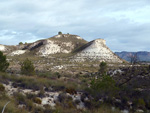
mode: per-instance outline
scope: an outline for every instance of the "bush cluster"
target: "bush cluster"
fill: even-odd
[[[0,50],[0,70],[1,72],[5,72],[9,66],[9,64],[6,59],[6,56],[4,55],[3,54]]]

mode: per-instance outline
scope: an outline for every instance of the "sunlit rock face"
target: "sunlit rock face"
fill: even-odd
[[[94,40],[81,47],[80,49],[74,57],[74,60],[77,61],[93,60],[96,60],[109,62],[118,63],[122,63],[122,60],[109,49],[106,45],[106,41],[103,39],[97,39],[95,40]]]
[[[11,52],[13,53],[7,54],[10,56],[14,56],[23,54],[27,51],[25,50],[17,50],[15,51]]]
[[[6,47],[4,45],[0,45],[0,51],[6,51]]]
[[[61,45],[57,44],[57,42],[51,40],[47,40],[44,46],[40,48],[39,53],[40,54],[43,56],[46,56],[51,54],[62,53],[70,53],[74,47],[71,42],[62,42],[62,44]],[[67,48],[65,50],[65,47],[69,47]]]

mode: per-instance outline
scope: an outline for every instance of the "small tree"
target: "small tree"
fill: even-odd
[[[27,75],[34,75],[35,73],[35,69],[33,64],[28,58],[22,63],[21,68],[21,73]]]
[[[107,63],[102,61],[99,66],[99,74],[102,75],[106,75],[107,71]]]
[[[60,31],[59,30],[58,35],[62,35],[62,32]]]
[[[91,89],[93,96],[95,96],[99,98],[101,98],[97,96],[112,96],[116,94],[117,92],[116,91],[120,89],[116,86],[116,83],[113,79],[113,78],[108,75],[105,75],[100,79],[101,78],[95,79],[94,78],[91,82]]]
[[[19,42],[19,45],[23,45],[23,43],[21,42]]]
[[[6,59],[6,56],[2,54],[4,53],[0,51],[0,70],[1,72],[5,72],[9,66],[9,64]]]
[[[137,54],[137,53],[133,54],[130,54],[128,57],[130,61],[131,64],[135,64],[138,63],[139,59],[138,55]]]

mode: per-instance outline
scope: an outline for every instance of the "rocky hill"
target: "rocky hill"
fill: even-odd
[[[31,43],[21,44],[14,46],[10,46],[10,47],[2,45],[0,45],[0,50],[5,52],[8,56],[11,56],[26,55],[27,58],[30,54],[31,55],[42,57],[48,57],[50,58],[52,56],[56,58],[57,56],[60,60],[62,54],[66,54],[67,58],[67,60],[72,62],[73,61],[79,62],[86,61],[96,61],[100,62],[102,61],[114,63],[121,63],[124,61],[121,59],[109,49],[106,45],[106,41],[103,39],[97,39],[90,42],[88,42],[77,35],[65,34],[59,34],[50,38],[36,41],[36,42]],[[66,60],[65,58],[64,60]]]

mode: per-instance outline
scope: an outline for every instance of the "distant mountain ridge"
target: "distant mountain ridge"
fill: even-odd
[[[139,59],[139,61],[150,61],[150,52],[145,51],[131,52],[124,51],[120,52],[115,52],[115,54],[116,54],[121,58],[125,60],[130,61],[129,56],[132,55],[136,54]]]

